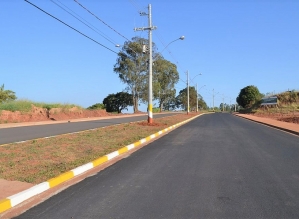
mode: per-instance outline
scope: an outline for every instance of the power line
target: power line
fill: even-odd
[[[46,14],[60,22],[70,28],[82,35],[91,40],[99,45],[116,54],[118,54],[118,53],[114,51],[100,43],[88,36],[76,29],[69,25],[52,15],[35,5],[27,0],[23,0],[25,1],[38,9]]]
[[[136,8],[138,13],[142,12],[141,11],[139,5],[134,1],[133,0],[129,0],[134,7]]]
[[[106,36],[103,36],[106,34],[102,33],[98,33],[102,31],[99,30],[94,26],[87,21],[79,15],[64,4],[61,1],[57,0],[55,1],[57,1],[62,5],[65,7],[64,9],[63,7],[62,7],[58,4],[52,0],[50,1],[53,3],[72,16],[91,29],[110,42],[114,45],[117,43],[114,42]],[[68,11],[65,9],[66,7],[69,11]],[[74,15],[75,13],[76,15],[76,16]],[[78,18],[79,16],[81,18]],[[72,12],[68,12],[70,11],[71,11]],[[76,17],[77,15],[78,17]],[[82,21],[83,20],[85,21]],[[91,27],[92,26],[94,27]]]
[[[89,23],[91,26],[91,24],[84,19],[80,16],[65,5],[61,2],[59,0],[55,0],[57,1],[63,5],[75,14],[85,21],[84,23],[82,20],[81,20],[77,17],[75,16],[71,13],[63,8],[55,2],[53,0],[49,0],[51,1],[59,7],[68,13],[72,16],[76,18],[78,20],[87,26],[91,29],[98,33],[99,34],[113,44],[113,45],[117,46],[119,45],[114,42],[110,40],[96,31],[95,29],[91,27],[87,24],[85,22]],[[130,45],[127,46],[134,52],[137,54],[137,52],[131,48],[130,47]],[[120,55],[124,55],[122,54],[120,53]],[[94,27],[93,24],[92,26]]]
[[[94,14],[80,3],[76,0],[74,0],[74,1],[88,12],[92,15],[99,20],[108,27],[122,37],[127,40],[130,41],[130,40],[117,31],[101,19]]]

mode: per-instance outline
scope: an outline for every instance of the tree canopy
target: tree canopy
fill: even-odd
[[[239,105],[244,108],[249,108],[251,107],[259,101],[261,100],[262,96],[262,94],[261,94],[256,86],[250,85],[251,86],[247,86],[241,89],[239,94],[236,100]]]
[[[185,109],[186,111],[188,103],[187,105],[188,100],[187,93],[187,88],[185,88],[180,91],[178,96],[176,98],[176,107]],[[196,90],[194,86],[190,86],[189,89],[189,110],[196,110],[197,100],[196,102],[197,96]],[[207,109],[207,105],[200,94],[198,94],[198,104],[199,108]]]
[[[179,74],[177,70],[177,66],[169,61],[160,56],[160,57],[156,58],[153,65],[153,98],[159,101],[159,107],[161,112],[164,107],[164,103],[168,103],[175,98],[176,91],[175,86],[179,79]]]
[[[127,109],[128,106],[133,106],[133,101],[132,94],[130,94],[126,92],[119,92],[115,94],[109,94],[105,99],[104,97],[103,103],[105,106],[107,112],[116,112],[121,113],[122,110]]]
[[[5,90],[4,87],[4,83],[0,88],[0,104],[4,102],[17,99],[17,98],[15,94],[16,93],[10,90]]]
[[[147,75],[148,65],[148,55],[143,54],[142,50],[142,46],[148,44],[148,40],[139,37],[135,37],[130,41],[126,41],[123,46],[121,50],[118,54],[118,57],[115,65],[114,66],[114,72],[117,73],[120,79],[123,83],[127,85],[126,90],[130,92],[132,95],[133,106],[134,112],[138,112],[138,108],[139,100],[146,94],[147,90],[145,88],[147,83],[148,73]],[[154,42],[153,44],[153,55],[156,50]]]

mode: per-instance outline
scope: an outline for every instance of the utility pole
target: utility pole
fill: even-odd
[[[151,4],[150,3],[148,6],[148,14],[147,14],[143,12],[140,13],[141,16],[148,15],[148,27],[134,28],[135,31],[141,31],[148,30],[149,52],[149,64],[148,71],[149,69],[148,78],[148,82],[149,86],[148,91],[148,123],[152,123],[153,122],[152,103],[152,30],[158,29],[157,28],[156,26],[152,26],[151,6]]]
[[[197,100],[196,98],[197,105],[196,112],[198,112],[198,91],[197,82],[196,85],[196,96]]]
[[[190,109],[189,104],[189,75],[188,71],[186,72],[187,76],[187,116],[189,113],[189,107]]]
[[[224,95],[223,95],[222,108],[222,112],[224,112]]]
[[[213,112],[214,110],[214,87],[213,89]]]

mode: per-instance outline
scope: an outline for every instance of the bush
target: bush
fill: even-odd
[[[87,109],[91,110],[100,109],[105,109],[105,105],[101,103],[97,103],[93,105],[88,107]]]
[[[82,107],[77,105],[72,104],[68,104],[52,103],[53,104],[39,102],[35,102],[28,100],[17,100],[15,101],[11,101],[0,104],[0,110],[5,110],[15,112],[15,111],[26,112],[30,112],[32,108],[32,104],[33,105],[37,107],[44,108],[49,110],[53,108],[57,108],[68,109],[75,107],[82,109]]]

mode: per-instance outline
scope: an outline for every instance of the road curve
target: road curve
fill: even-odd
[[[54,124],[49,124],[34,126],[28,126],[16,127],[0,129],[0,145],[10,143],[28,140],[57,135],[75,132],[91,129],[103,127],[123,123],[134,122],[136,121],[147,120],[147,115],[139,115],[141,116],[124,117],[104,119],[84,121],[78,122],[69,122]],[[174,115],[178,113],[164,113],[162,114],[154,114],[154,118],[159,118]]]
[[[290,218],[299,218],[299,140],[296,136],[274,129],[228,114],[217,113],[202,116],[175,130],[106,169],[72,186],[16,218],[86,218],[199,218],[269,218],[273,219]]]

